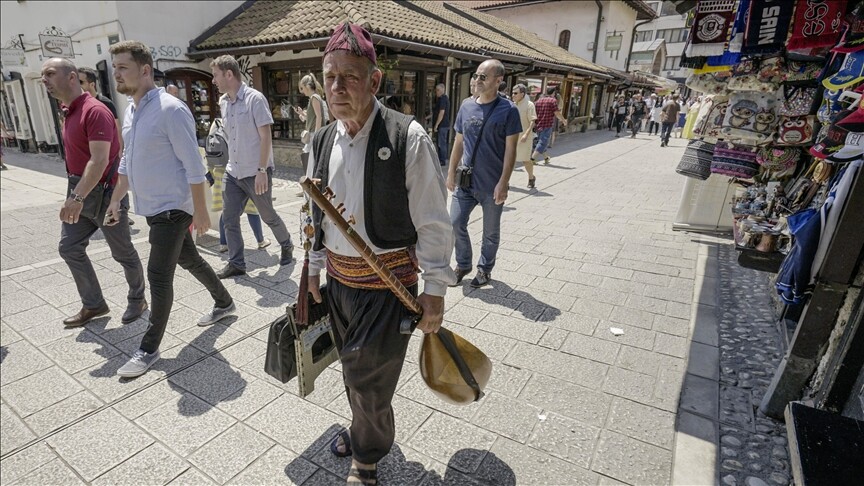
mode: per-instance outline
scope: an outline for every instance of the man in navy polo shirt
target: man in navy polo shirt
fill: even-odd
[[[129,288],[127,308],[121,319],[123,323],[134,322],[148,306],[144,296],[145,286],[141,261],[132,243],[128,222],[128,198],[121,199],[118,217],[123,224],[105,227],[101,217],[81,217],[84,199],[99,184],[112,187],[116,184],[120,147],[116,126],[111,112],[100,102],[82,90],[75,65],[64,58],[51,58],[42,65],[42,81],[49,94],[61,102],[67,112],[62,133],[66,156],[66,166],[70,179],[70,193],[59,212],[62,225],[59,253],[69,267],[83,304],[79,312],[63,321],[67,327],[81,326],[93,319],[110,313],[104,298],[94,269],[86,251],[90,238],[98,228],[102,230],[113,257],[123,268]],[[102,204],[107,205],[109,201],[107,194]]]

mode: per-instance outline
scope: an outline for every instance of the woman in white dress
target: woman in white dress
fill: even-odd
[[[531,160],[532,144],[534,136],[533,129],[536,118],[536,112],[534,103],[529,100],[527,94],[527,87],[521,83],[514,86],[512,92],[512,100],[516,105],[519,112],[523,130],[518,140],[517,146],[516,157],[517,162],[521,161],[528,175],[528,188],[535,188],[534,164]]]
[[[654,106],[651,111],[651,119],[649,129],[649,135],[653,133],[654,134],[659,134],[659,130],[661,121],[662,107],[664,100],[661,96],[656,102]]]

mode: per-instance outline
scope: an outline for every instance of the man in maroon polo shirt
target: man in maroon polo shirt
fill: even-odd
[[[86,251],[90,238],[100,228],[114,258],[123,267],[128,286],[128,306],[121,319],[123,323],[130,323],[139,318],[147,307],[143,270],[140,259],[132,243],[128,222],[128,198],[122,199],[119,225],[106,226],[99,215],[82,215],[85,198],[99,185],[105,188],[103,205],[106,209],[110,201],[110,191],[116,183],[120,146],[113,116],[106,106],[81,89],[76,66],[68,60],[54,57],[43,63],[42,80],[49,94],[61,102],[66,113],[62,136],[66,154],[66,167],[69,178],[69,194],[60,211],[62,224],[59,252],[69,267],[82,301],[82,310],[62,322],[68,327],[82,326],[93,319],[110,313],[94,269]]]

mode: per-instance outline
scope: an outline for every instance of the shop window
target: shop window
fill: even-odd
[[[266,70],[264,78],[265,95],[268,100],[274,122],[273,129],[273,139],[299,141],[301,133],[305,128],[305,123],[294,111],[294,106],[305,110],[308,106],[309,98],[299,92],[299,84],[302,77],[309,73],[309,69],[302,69],[292,68],[291,70],[283,69]],[[323,83],[322,72],[313,72],[319,83]]]
[[[681,58],[678,56],[671,56],[666,58],[663,69],[668,71],[680,69],[679,68]]]
[[[419,91],[418,90],[418,73],[415,71],[410,71],[388,70],[384,75],[381,92],[384,94],[378,98],[385,106],[408,115],[416,115]]]
[[[178,87],[178,98],[186,103],[193,115],[196,127],[196,134],[199,142],[204,140],[208,134],[211,125],[214,119],[220,117],[218,102],[219,93],[212,84],[210,75],[200,71],[194,70],[179,69],[166,72],[164,78],[156,85],[166,86],[172,84]]]
[[[634,42],[644,42],[653,40],[654,31],[649,30],[647,31],[641,31],[637,32],[635,37]]]
[[[558,46],[566,50],[569,50],[569,46],[570,42],[571,34],[570,30],[563,30],[559,35]]]
[[[677,43],[686,42],[688,35],[688,29],[680,28],[674,29],[662,29],[657,31],[657,39],[661,38],[665,39],[666,43]]]

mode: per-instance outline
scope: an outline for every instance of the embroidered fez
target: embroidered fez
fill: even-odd
[[[339,50],[345,50],[357,56],[368,58],[372,63],[377,65],[376,59],[376,55],[371,35],[364,28],[359,25],[346,21],[340,24],[335,28],[325,49],[324,54]]]

